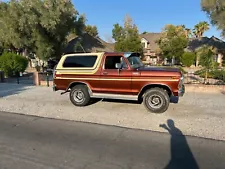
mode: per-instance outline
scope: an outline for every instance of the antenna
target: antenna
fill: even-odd
[[[81,37],[78,37],[78,43],[77,41],[78,44],[82,49],[85,54],[86,52],[83,47],[81,43],[82,40]]]

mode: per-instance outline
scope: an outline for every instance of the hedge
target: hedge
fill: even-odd
[[[25,57],[18,55],[14,53],[10,53],[6,52],[7,53],[3,53],[0,57],[0,70],[4,71],[5,75],[8,76],[14,76],[19,74],[19,72],[24,72],[28,65],[28,61]]]

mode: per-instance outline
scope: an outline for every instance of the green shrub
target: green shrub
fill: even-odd
[[[208,77],[211,78],[219,80],[221,80],[225,81],[225,71],[223,70],[210,70],[208,73]],[[197,71],[193,74],[198,75],[203,78],[205,77],[205,73],[206,69],[202,69]]]
[[[221,70],[215,70],[211,72],[209,73],[211,73],[213,78],[216,79],[225,81],[225,71]]]
[[[0,58],[0,69],[4,72],[6,76],[11,76],[18,75],[20,71],[21,72],[24,72],[28,65],[28,61],[25,57],[12,53],[3,53],[2,57],[1,55]]]
[[[0,55],[2,55],[4,49],[2,49],[4,48],[0,46]]]
[[[189,67],[194,64],[196,56],[194,52],[186,52],[182,55],[181,60],[182,64],[185,66]]]
[[[196,71],[195,70],[194,75],[200,75],[204,73],[205,73],[205,69],[201,69]]]
[[[223,59],[222,64],[223,67],[225,67],[225,59]]]

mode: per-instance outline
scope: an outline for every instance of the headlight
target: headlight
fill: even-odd
[[[179,82],[178,87],[180,90],[182,87],[184,82],[184,78],[183,73],[182,75]]]
[[[183,73],[180,79],[181,82],[184,83],[184,78]]]

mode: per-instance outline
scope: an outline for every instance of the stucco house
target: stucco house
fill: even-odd
[[[210,37],[212,38],[205,37],[199,38],[191,38],[189,41],[188,48],[187,46],[186,51],[193,51],[193,52],[200,48],[200,47],[204,45],[208,45],[213,47],[215,48],[217,53],[216,54],[214,58],[215,62],[216,61],[221,67],[224,59],[225,59],[224,54],[225,56],[225,42],[222,40],[214,36]],[[155,42],[160,39],[161,34],[159,33],[145,33],[147,34],[142,34],[140,35],[142,44],[144,49],[144,61],[146,61],[146,62],[154,65],[160,62],[161,63],[162,62],[162,58],[160,56],[159,52],[160,50],[158,44]]]
[[[216,53],[214,57],[214,60],[220,65],[218,66],[222,66],[223,61],[225,53],[225,42],[218,38],[214,36],[210,37],[212,38],[204,37],[200,38],[196,38],[190,39],[187,49],[189,51],[195,51],[201,47],[201,46],[206,45],[210,46],[216,49]],[[198,63],[197,64],[198,66]]]
[[[144,58],[143,60],[150,64],[155,65],[161,60],[160,58],[159,51],[159,47],[156,42],[160,38],[161,34],[159,33],[146,33],[144,34],[140,34],[141,42],[143,46],[144,52]]]

